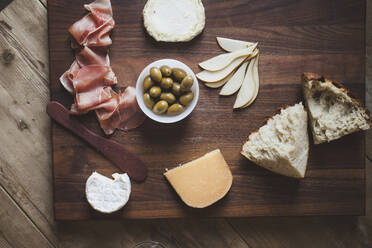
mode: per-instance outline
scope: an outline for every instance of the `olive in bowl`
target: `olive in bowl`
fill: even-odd
[[[146,76],[143,82],[143,93],[144,91],[143,99],[147,107],[152,110],[153,113],[160,115],[165,114],[173,116],[182,113],[185,109],[192,101],[194,98],[194,94],[191,89],[194,82],[194,78],[186,73],[182,68],[172,68],[166,65],[164,65],[159,68],[155,66],[150,68],[150,75]],[[154,81],[159,83],[154,86]],[[173,75],[173,79],[168,76]],[[175,84],[175,88],[173,88],[173,84]]]
[[[199,95],[199,88],[197,79],[191,69],[183,63],[176,60],[166,59],[162,60],[156,61],[146,67],[141,73],[137,81],[136,92],[137,101],[142,111],[150,118],[158,122],[165,123],[171,123],[179,121],[187,117],[193,110],[197,103]],[[161,75],[160,78],[159,71]]]

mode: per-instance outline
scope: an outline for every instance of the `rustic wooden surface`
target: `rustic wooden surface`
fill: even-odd
[[[46,10],[46,1],[30,0],[15,0],[0,13],[0,107],[1,133],[2,143],[0,147],[0,247],[133,247],[136,243],[146,240],[157,240],[170,247],[357,247],[372,247],[372,131],[367,132],[366,160],[367,180],[367,204],[365,217],[350,217],[242,218],[205,219],[136,221],[132,220],[114,221],[88,221],[57,223],[53,221],[51,159],[50,121],[44,111],[45,104],[49,101],[48,78],[48,64]],[[371,68],[372,64],[372,32],[367,32],[367,67],[366,79],[367,85],[366,96],[368,109],[372,110],[372,72]],[[367,31],[372,29],[372,5],[368,3]]]
[[[133,184],[131,199],[122,211],[109,217],[137,218],[216,217],[331,215],[363,215],[365,206],[364,155],[364,133],[357,133],[332,143],[310,147],[309,164],[306,178],[299,181],[276,175],[254,165],[240,155],[241,145],[250,132],[260,127],[267,116],[271,116],[281,106],[302,101],[300,78],[302,71],[313,71],[322,73],[335,80],[342,80],[357,96],[364,98],[365,86],[364,79],[365,0],[316,0],[298,1],[294,2],[271,0],[246,2],[242,0],[227,1],[204,0],[207,21],[204,33],[190,43],[172,44],[157,43],[144,33],[141,17],[144,1],[112,0],[116,26],[112,34],[113,42],[110,51],[111,63],[122,85],[135,84],[137,77],[146,65],[157,59],[164,58],[178,59],[190,66],[195,72],[200,71],[197,63],[222,52],[215,40],[216,35],[246,40],[259,40],[261,85],[259,97],[251,107],[242,111],[232,111],[234,97],[218,97],[218,91],[208,89],[201,84],[199,102],[191,116],[182,122],[170,125],[162,125],[148,119],[141,127],[128,133],[118,132],[111,138],[125,145],[148,165],[148,179],[142,184]],[[92,210],[85,198],[85,181],[94,170],[109,176],[119,170],[111,163],[70,133],[58,125],[52,125],[53,148],[55,219],[60,220],[76,220],[105,217]],[[171,168],[198,157],[219,147],[232,171],[234,182],[228,195],[216,204],[206,209],[192,209],[185,206],[163,177],[164,168]],[[70,25],[84,15],[83,4],[89,2],[85,0],[48,0],[51,98],[69,106],[73,99],[61,85],[58,79],[73,61],[67,30]],[[102,133],[94,116],[82,118],[87,125],[98,133]],[[226,10],[223,20],[219,14]],[[307,10],[311,10],[311,15],[305,15]]]

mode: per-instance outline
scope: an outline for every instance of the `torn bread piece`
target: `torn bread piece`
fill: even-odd
[[[302,103],[301,103],[281,109],[280,113],[270,118],[265,125],[261,127],[258,131],[253,132],[249,135],[248,139],[243,145],[241,154],[258,165],[271,171],[285,176],[297,178],[304,178],[306,172],[309,149],[309,144],[307,126],[307,114]]]
[[[111,176],[114,178],[113,180],[100,174],[94,171],[91,176],[87,179],[86,186],[86,195],[88,202],[92,208],[100,212],[105,213],[111,213],[116,211],[122,208],[128,201],[130,196],[131,190],[131,185],[130,180],[127,174],[121,174],[115,173]]]
[[[349,92],[342,84],[336,83],[328,79],[313,73],[304,73],[302,77],[303,89],[303,93],[309,114],[314,143],[318,144],[338,139],[346,135],[362,130],[370,129],[372,125],[368,110],[365,109],[359,100],[351,96]]]

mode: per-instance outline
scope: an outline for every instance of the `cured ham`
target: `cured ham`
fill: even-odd
[[[111,134],[117,129],[121,129],[125,131],[136,128],[142,124],[145,119],[145,115],[141,111],[138,105],[136,98],[135,89],[132,87],[127,87],[124,92],[120,92],[114,97],[115,103],[111,102],[96,110],[96,114],[100,123],[101,127],[107,135]]]
[[[89,91],[78,93],[76,94],[75,103],[76,106],[78,111],[82,111],[86,112],[87,110],[91,110],[95,106],[107,101],[112,98],[112,93],[111,95],[110,87],[104,87],[100,86]]]
[[[95,111],[99,123],[105,134],[110,135],[117,129],[125,130],[126,131],[137,127],[143,123],[145,116],[141,111],[137,103],[135,91],[134,87],[128,87],[123,91],[116,92],[110,87],[117,84],[117,79],[110,66],[110,61],[108,53],[108,49],[112,42],[109,35],[115,24],[112,11],[110,0],[96,0],[96,1],[83,6],[90,12],[70,27],[69,31],[72,37],[71,46],[75,53],[75,60],[70,67],[60,78],[60,82],[68,92],[75,95],[75,102],[71,107],[71,114],[79,115],[88,113],[90,111]]]
[[[84,7],[94,15],[96,19],[102,20],[102,22],[106,21],[114,16],[113,15],[113,14],[110,0],[98,0],[89,4],[84,5]]]
[[[74,93],[73,85],[72,82],[78,71],[79,71],[80,67],[76,60],[75,60],[67,71],[60,77],[60,81],[63,86],[66,90],[72,94]]]
[[[109,66],[95,65],[89,65],[85,66],[78,70],[73,80],[73,88],[76,93],[90,90],[97,87],[104,86],[110,86],[117,83],[117,80],[110,67]]]
[[[102,24],[98,25],[92,14],[88,14],[82,19],[74,24],[69,28],[69,32],[79,45],[84,46],[94,46],[99,47],[110,46],[112,43],[109,33],[114,27],[115,24],[112,18]]]
[[[110,66],[110,60],[106,49],[101,49],[85,47],[79,51],[76,55],[76,61],[80,67],[96,64]]]
[[[109,0],[98,0],[90,4],[84,6],[90,13],[85,16],[81,19],[73,24],[69,29],[70,33],[77,43],[82,46],[107,46],[111,45],[112,41],[109,35],[110,31],[114,28],[115,23],[113,19],[111,3]]]
[[[84,5],[84,6],[90,13],[85,16],[81,19],[70,26],[69,30],[68,30],[77,43],[82,46],[110,46],[112,42],[110,36],[110,31],[114,28],[115,24],[114,20],[112,16],[112,11],[111,4],[110,0],[98,0],[92,3]]]

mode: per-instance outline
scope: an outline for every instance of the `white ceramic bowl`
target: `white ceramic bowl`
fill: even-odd
[[[170,59],[161,59],[163,60],[158,60],[150,64],[145,68],[143,70],[139,76],[137,80],[136,87],[136,93],[137,101],[141,109],[145,114],[147,116],[153,120],[162,123],[174,123],[179,121],[187,117],[194,109],[198,101],[199,95],[199,85],[196,77],[192,70],[188,66],[181,62],[176,60]],[[150,75],[150,69],[153,67],[160,67],[164,65],[166,65],[172,68],[180,68],[186,71],[186,73],[194,78],[194,83],[191,89],[192,92],[194,92],[194,98],[190,104],[185,108],[185,111],[178,115],[174,116],[158,115],[152,112],[152,110],[145,106],[143,99],[144,90],[143,89],[143,82],[146,76]]]

